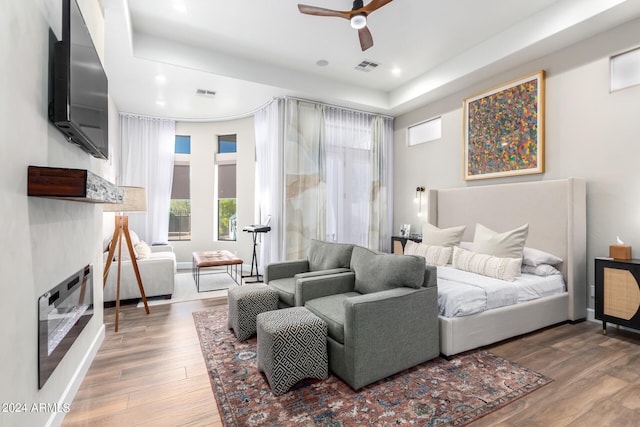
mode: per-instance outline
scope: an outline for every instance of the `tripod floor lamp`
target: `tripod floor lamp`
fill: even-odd
[[[122,186],[124,193],[124,202],[121,204],[103,204],[103,212],[117,212],[115,219],[115,226],[107,260],[104,268],[103,279],[103,287],[106,285],[109,272],[116,248],[118,249],[117,259],[118,264],[117,271],[116,305],[115,320],[115,330],[117,333],[119,322],[121,263],[123,238],[126,242],[127,246],[142,299],[147,314],[149,314],[149,309],[137,262],[128,226],[128,216],[124,213],[131,212],[147,212],[146,193],[145,188],[139,187]]]

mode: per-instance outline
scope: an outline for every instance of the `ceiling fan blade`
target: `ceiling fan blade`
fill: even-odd
[[[367,26],[364,27],[358,30],[359,38],[362,51],[364,51],[373,46],[373,41],[372,36]]]
[[[349,20],[351,16],[351,11],[340,11],[312,6],[302,4],[298,4],[298,8],[301,13],[306,14],[318,16],[322,16],[337,17],[343,18]]]
[[[393,1],[394,0],[371,0],[368,4],[361,9],[364,13],[369,14],[378,9]]]

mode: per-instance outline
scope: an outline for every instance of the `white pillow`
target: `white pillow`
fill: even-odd
[[[438,246],[428,245],[407,240],[404,250],[404,254],[409,255],[417,255],[425,258],[427,264],[438,266],[442,266],[448,264],[452,254],[452,247]]]
[[[462,240],[458,246],[463,249],[467,250],[472,251],[473,242],[463,241]]]
[[[131,260],[131,256],[129,252],[128,246],[125,238],[123,237],[122,242],[121,240],[122,246],[122,261],[129,261]],[[118,248],[116,247],[114,255],[114,260],[118,260]],[[136,260],[139,256],[136,250],[136,246],[133,246],[133,250]]]
[[[543,264],[536,266],[528,265],[523,263],[521,268],[521,272],[524,273],[531,274],[539,276],[548,276],[552,275],[563,274],[561,272],[551,265],[547,264]]]
[[[523,265],[536,266],[547,264],[553,266],[562,263],[563,259],[547,252],[537,249],[524,246],[523,251]],[[473,242],[462,241],[459,246],[460,248],[468,250],[472,250]]]
[[[113,237],[112,234],[107,235],[103,236],[103,252],[108,252],[112,237]]]
[[[135,248],[135,247],[140,241],[140,239],[136,232],[132,230],[129,230],[129,232],[131,239],[133,247]],[[124,239],[124,234],[123,237]]]
[[[150,258],[151,254],[151,250],[147,243],[141,240],[140,240],[138,244],[134,247],[134,249],[136,253],[136,259],[143,260],[141,259],[146,259]]]
[[[130,261],[131,257],[128,249],[128,245],[126,239],[126,237],[123,232],[121,241],[122,247],[122,261]],[[129,231],[135,258],[138,260],[139,256],[136,250],[136,246],[139,244],[140,240],[138,235],[134,231],[130,230]],[[114,253],[114,260],[117,260],[118,252],[117,246]],[[112,244],[110,242],[109,246]]]
[[[525,224],[515,229],[500,233],[492,230],[480,224],[476,224],[475,234],[472,249],[473,252],[491,255],[496,257],[505,258],[523,258],[523,250],[528,233],[528,224]]]
[[[461,270],[508,281],[512,281],[521,275],[521,258],[503,258],[495,257],[485,254],[481,254],[454,247],[453,250],[453,259],[452,263],[454,268]]]
[[[562,259],[552,254],[545,252],[541,250],[527,247],[523,247],[523,264],[531,266],[537,266],[546,264],[551,265],[555,265],[563,262]]]
[[[422,243],[424,244],[438,246],[456,246],[460,243],[463,234],[467,226],[460,226],[443,229],[441,229],[429,223],[424,223],[422,227]]]

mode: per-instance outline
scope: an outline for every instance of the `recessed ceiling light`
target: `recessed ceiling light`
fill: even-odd
[[[164,100],[157,100],[156,102],[156,106],[157,105],[161,107],[164,107],[166,104]]]
[[[155,79],[156,83],[161,84],[167,83],[166,82],[166,76],[162,75],[163,74],[159,74],[155,76]]]
[[[173,7],[174,7],[175,10],[182,13],[186,13],[187,11],[186,5],[183,3],[174,3]]]
[[[328,65],[329,63],[328,61],[324,59],[321,59],[316,62],[316,65],[320,67],[324,67]]]
[[[395,76],[400,76],[402,74],[402,70],[400,68],[396,67],[394,67],[393,69],[392,67],[391,73]]]

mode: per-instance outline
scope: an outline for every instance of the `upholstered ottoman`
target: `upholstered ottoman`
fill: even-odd
[[[242,341],[247,339],[256,333],[256,316],[260,313],[272,310],[276,310],[278,305],[278,296],[277,292],[266,285],[257,283],[255,284],[246,284],[242,286],[229,289],[228,294],[228,327],[233,330],[238,340]]]
[[[326,379],[328,375],[327,336],[327,324],[318,317],[303,307],[293,307],[274,311],[265,312],[257,315],[257,362],[258,370],[265,373],[272,391],[276,396],[285,392],[292,386],[304,378]]]

